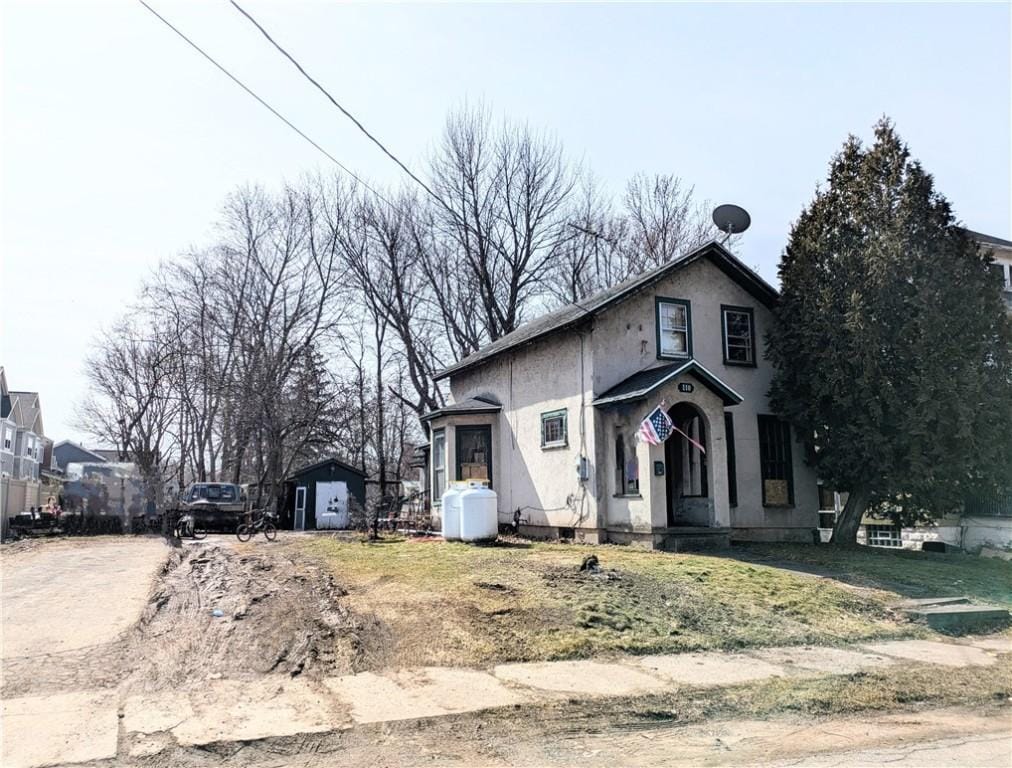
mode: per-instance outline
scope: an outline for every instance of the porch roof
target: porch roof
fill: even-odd
[[[665,383],[684,373],[691,375],[721,398],[725,406],[733,406],[743,402],[743,397],[693,358],[685,361],[668,364],[637,372],[613,387],[594,400],[593,405],[598,407],[619,402],[644,399],[654,390]]]
[[[479,398],[469,398],[459,402],[446,405],[442,408],[427,413],[420,418],[423,422],[442,416],[454,415],[496,413],[503,409],[500,404]]]

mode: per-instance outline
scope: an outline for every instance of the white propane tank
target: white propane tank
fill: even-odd
[[[463,541],[478,541],[495,539],[498,534],[497,496],[495,492],[479,483],[472,483],[470,487],[460,494],[459,501],[461,510],[460,537]]]
[[[442,511],[442,532],[444,540],[451,541],[461,539],[461,494],[467,488],[466,484],[457,482],[450,482],[441,497]]]

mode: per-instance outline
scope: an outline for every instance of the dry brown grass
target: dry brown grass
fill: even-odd
[[[884,591],[847,588],[824,579],[718,556],[651,552],[626,547],[547,544],[477,547],[458,543],[393,539],[371,544],[320,537],[291,544],[325,560],[348,592],[348,606],[355,612],[374,615],[384,630],[384,666],[449,665],[481,666],[506,661],[562,659],[614,653],[649,653],[815,643],[829,644],[926,634],[926,630],[895,615],[888,606],[897,596]],[[583,557],[596,553],[603,570],[599,574],[578,571]]]

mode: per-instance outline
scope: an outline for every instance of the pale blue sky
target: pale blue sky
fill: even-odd
[[[754,225],[741,244],[741,255],[771,281],[791,223],[824,176],[828,161],[850,131],[866,138],[876,118],[887,113],[969,227],[1007,238],[1010,234],[1011,5],[1007,4],[347,5],[246,0],[243,4],[389,146],[416,168],[438,134],[446,112],[466,99],[484,99],[496,110],[548,129],[616,191],[635,171],[676,173],[715,203],[733,201],[750,210]],[[82,359],[90,338],[130,302],[141,279],[162,259],[209,239],[223,195],[246,181],[272,186],[329,163],[184,44],[134,1],[2,4],[2,348],[0,355],[13,388],[41,390],[47,432],[55,439],[81,437],[71,426],[73,406],[83,394]],[[150,2],[348,166],[379,183],[399,183],[400,172],[294,71],[226,1]]]

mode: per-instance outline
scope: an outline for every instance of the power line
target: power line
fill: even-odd
[[[388,200],[311,138],[296,126],[234,75],[174,25],[161,15],[144,0],[138,0],[139,3],[229,78],[285,124],[349,175],[382,200],[392,205]]]
[[[288,59],[303,76],[308,80],[364,134],[405,172],[412,179],[440,204],[456,217],[456,213],[421,179],[416,175],[372,134],[314,78],[308,74],[301,64],[267,32],[264,27],[234,0],[230,0],[231,4],[259,30],[262,34],[284,57]]]

